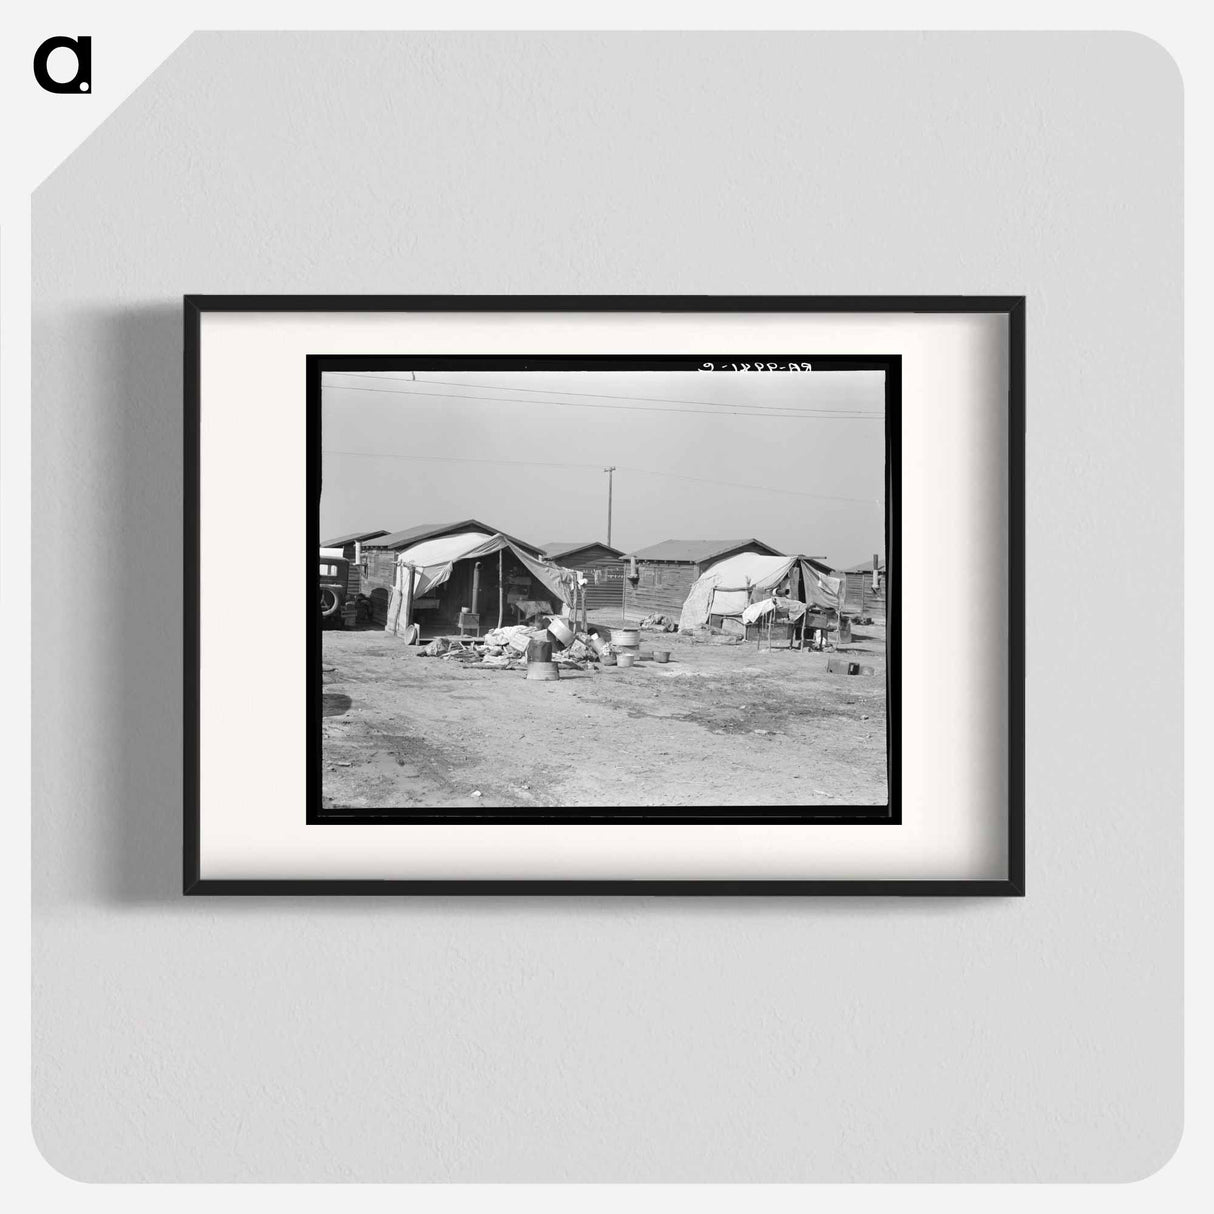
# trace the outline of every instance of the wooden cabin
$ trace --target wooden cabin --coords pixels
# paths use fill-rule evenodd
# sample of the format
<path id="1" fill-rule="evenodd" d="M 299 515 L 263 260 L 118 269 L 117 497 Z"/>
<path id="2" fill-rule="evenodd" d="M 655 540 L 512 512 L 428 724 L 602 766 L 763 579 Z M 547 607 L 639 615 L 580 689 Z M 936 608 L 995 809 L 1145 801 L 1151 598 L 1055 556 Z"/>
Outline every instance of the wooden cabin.
<path id="1" fill-rule="evenodd" d="M 876 585 L 874 589 L 874 566 L 872 561 L 854 566 L 842 572 L 846 580 L 845 610 L 848 614 L 884 620 L 886 616 L 886 566 L 884 560 L 876 559 Z"/>
<path id="2" fill-rule="evenodd" d="M 614 608 L 618 611 L 622 605 L 622 594 L 625 581 L 622 551 L 599 541 L 553 542 L 544 545 L 543 552 L 553 562 L 566 568 L 574 569 L 586 576 L 585 600 L 588 611 Z"/>

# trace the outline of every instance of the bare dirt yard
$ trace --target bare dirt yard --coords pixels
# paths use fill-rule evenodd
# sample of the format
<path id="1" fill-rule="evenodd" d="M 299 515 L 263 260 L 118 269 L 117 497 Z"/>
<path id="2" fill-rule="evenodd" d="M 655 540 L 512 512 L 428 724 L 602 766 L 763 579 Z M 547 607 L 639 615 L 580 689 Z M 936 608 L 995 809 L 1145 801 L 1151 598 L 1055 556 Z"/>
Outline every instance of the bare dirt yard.
<path id="1" fill-rule="evenodd" d="M 557 682 L 527 681 L 522 670 L 500 670 L 421 656 L 419 649 L 376 630 L 324 633 L 323 805 L 349 809 L 737 805 L 872 805 L 886 801 L 885 630 L 876 625 L 857 628 L 845 653 L 876 669 L 872 676 L 827 674 L 828 653 L 757 649 L 755 644 L 696 643 L 676 635 L 642 634 L 642 660 L 633 667 L 567 671 Z M 673 651 L 667 665 L 650 660 L 654 645 Z"/>

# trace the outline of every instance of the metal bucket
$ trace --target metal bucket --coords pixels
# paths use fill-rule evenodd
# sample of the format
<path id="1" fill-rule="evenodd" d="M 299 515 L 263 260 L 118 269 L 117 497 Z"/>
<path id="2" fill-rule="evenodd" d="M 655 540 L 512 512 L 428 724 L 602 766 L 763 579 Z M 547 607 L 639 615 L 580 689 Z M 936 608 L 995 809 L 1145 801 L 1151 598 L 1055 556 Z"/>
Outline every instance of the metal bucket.
<path id="1" fill-rule="evenodd" d="M 564 647 L 570 646 L 575 638 L 575 633 L 566 621 L 558 617 L 553 617 L 548 626 L 548 632 Z"/>
<path id="2" fill-rule="evenodd" d="M 640 629 L 618 628 L 611 628 L 611 643 L 618 648 L 626 648 L 639 649 L 640 643 Z"/>
<path id="3" fill-rule="evenodd" d="M 547 681 L 559 679 L 559 670 L 553 662 L 543 662 L 529 661 L 527 667 L 526 680 Z"/>
<path id="4" fill-rule="evenodd" d="M 653 658 L 656 663 L 663 664 L 668 663 L 670 656 L 670 651 L 665 650 L 655 649 L 653 652 Z"/>
<path id="5" fill-rule="evenodd" d="M 617 655 L 617 665 L 621 668 L 628 668 L 632 666 L 636 660 L 636 655 L 629 652 L 623 652 Z"/>
<path id="6" fill-rule="evenodd" d="M 529 643 L 526 650 L 529 662 L 546 663 L 551 663 L 552 641 L 532 638 Z"/>

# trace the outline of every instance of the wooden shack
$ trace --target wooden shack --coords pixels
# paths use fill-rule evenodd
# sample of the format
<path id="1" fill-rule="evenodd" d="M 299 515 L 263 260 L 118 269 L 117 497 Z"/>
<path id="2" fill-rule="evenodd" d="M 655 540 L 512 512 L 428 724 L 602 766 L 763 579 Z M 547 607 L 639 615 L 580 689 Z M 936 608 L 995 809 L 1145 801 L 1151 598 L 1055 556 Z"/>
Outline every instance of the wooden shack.
<path id="1" fill-rule="evenodd" d="M 691 587 L 711 565 L 730 556 L 748 552 L 772 556 L 784 555 L 775 548 L 754 538 L 729 540 L 668 540 L 628 554 L 624 563 L 626 576 L 635 567 L 636 579 L 629 578 L 626 601 L 629 618 L 641 618 L 658 613 L 678 618 Z"/>
<path id="2" fill-rule="evenodd" d="M 884 620 L 886 616 L 886 567 L 884 559 L 874 558 L 874 560 L 851 567 L 844 571 L 846 582 L 845 611 L 849 614 Z"/>
<path id="3" fill-rule="evenodd" d="M 588 611 L 621 607 L 624 582 L 624 552 L 600 541 L 582 541 L 578 542 L 551 542 L 543 546 L 544 555 L 554 562 L 566 568 L 574 569 L 586 576 L 585 603 Z"/>

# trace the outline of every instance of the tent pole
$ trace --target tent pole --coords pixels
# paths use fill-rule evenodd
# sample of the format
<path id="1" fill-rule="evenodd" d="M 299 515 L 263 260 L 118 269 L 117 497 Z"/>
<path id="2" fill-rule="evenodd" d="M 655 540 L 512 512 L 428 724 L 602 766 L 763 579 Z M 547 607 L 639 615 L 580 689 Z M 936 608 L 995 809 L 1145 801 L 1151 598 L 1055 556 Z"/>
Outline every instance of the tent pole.
<path id="1" fill-rule="evenodd" d="M 413 599 L 414 569 L 410 563 L 404 566 L 404 574 L 402 590 L 402 603 L 401 614 L 403 621 L 402 633 L 406 631 L 411 623 Z"/>
<path id="2" fill-rule="evenodd" d="M 497 628 L 501 629 L 503 624 L 504 610 L 504 593 L 503 570 L 503 550 L 499 548 L 499 614 Z"/>

